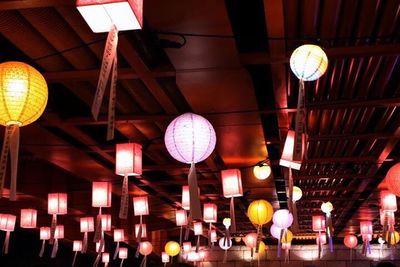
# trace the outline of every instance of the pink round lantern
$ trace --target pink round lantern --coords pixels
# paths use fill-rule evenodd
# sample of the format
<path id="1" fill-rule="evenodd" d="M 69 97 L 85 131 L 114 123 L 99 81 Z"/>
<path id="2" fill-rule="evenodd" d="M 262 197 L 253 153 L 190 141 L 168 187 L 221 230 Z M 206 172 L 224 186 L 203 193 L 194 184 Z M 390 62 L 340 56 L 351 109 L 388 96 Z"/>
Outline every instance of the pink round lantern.
<path id="1" fill-rule="evenodd" d="M 139 246 L 140 247 L 139 250 L 140 254 L 144 255 L 145 256 L 146 256 L 152 253 L 153 249 L 153 247 L 151 243 L 147 241 L 143 242 L 141 242 Z"/>
<path id="2" fill-rule="evenodd" d="M 277 239 L 280 239 L 280 235 L 281 235 L 282 228 L 279 227 L 274 224 L 272 224 L 270 228 L 270 232 L 273 237 Z"/>
<path id="3" fill-rule="evenodd" d="M 216 141 L 216 134 L 210 122 L 203 117 L 192 113 L 185 113 L 174 119 L 169 125 L 166 131 L 164 140 L 168 151 L 173 158 L 183 163 L 196 163 L 204 160 L 211 154 L 215 147 Z"/>
<path id="4" fill-rule="evenodd" d="M 243 240 L 247 247 L 251 248 L 251 249 L 256 247 L 257 245 L 257 233 L 250 233 L 246 235 Z"/>
<path id="5" fill-rule="evenodd" d="M 102 231 L 111 231 L 111 215 L 109 214 L 102 214 L 101 217 L 101 221 Z"/>
<path id="6" fill-rule="evenodd" d="M 25 228 L 29 229 L 36 228 L 37 222 L 37 210 L 35 209 L 21 209 L 20 222 L 20 224 L 21 228 Z"/>
<path id="7" fill-rule="evenodd" d="M 400 196 L 400 163 L 398 163 L 396 164 L 390 168 L 386 175 L 385 180 L 389 191 L 397 196 Z"/>
<path id="8" fill-rule="evenodd" d="M 325 219 L 326 218 L 322 215 L 315 215 L 313 216 L 312 217 L 312 228 L 314 232 L 322 232 L 326 230 Z"/>
<path id="9" fill-rule="evenodd" d="M 396 195 L 387 190 L 383 190 L 380 194 L 381 202 L 381 209 L 388 212 L 396 212 L 397 210 L 397 202 Z"/>
<path id="10" fill-rule="evenodd" d="M 344 239 L 344 245 L 347 247 L 351 249 L 355 248 L 358 244 L 358 240 L 356 236 L 354 235 L 348 234 L 350 235 L 346 235 Z"/>
<path id="11" fill-rule="evenodd" d="M 288 228 L 292 225 L 293 221 L 293 215 L 286 209 L 280 209 L 275 212 L 273 216 L 273 223 L 277 226 L 283 229 L 287 229 Z"/>

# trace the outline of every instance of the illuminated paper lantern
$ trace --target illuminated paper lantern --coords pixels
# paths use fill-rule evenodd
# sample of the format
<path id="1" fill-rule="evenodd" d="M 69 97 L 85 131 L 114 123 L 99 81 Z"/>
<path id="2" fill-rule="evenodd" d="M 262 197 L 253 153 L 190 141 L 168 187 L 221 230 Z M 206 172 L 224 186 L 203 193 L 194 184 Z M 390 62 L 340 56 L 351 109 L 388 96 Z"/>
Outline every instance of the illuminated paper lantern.
<path id="1" fill-rule="evenodd" d="M 327 238 L 325 233 L 320 233 L 322 234 L 317 234 L 316 241 L 317 244 L 324 245 L 327 243 Z"/>
<path id="2" fill-rule="evenodd" d="M 133 199 L 134 211 L 134 215 L 137 216 L 149 215 L 148 197 L 147 196 L 143 196 L 141 197 L 134 197 Z"/>
<path id="3" fill-rule="evenodd" d="M 166 147 L 170 155 L 175 159 L 183 163 L 191 164 L 188 179 L 190 198 L 190 206 L 191 216 L 194 220 L 198 219 L 202 219 L 200 201 L 195 167 L 195 163 L 205 160 L 214 150 L 216 142 L 216 135 L 212 126 L 208 120 L 201 116 L 191 113 L 186 113 L 179 116 L 172 121 L 167 128 L 164 139 Z"/>
<path id="4" fill-rule="evenodd" d="M 258 226 L 263 225 L 269 222 L 272 218 L 273 210 L 272 206 L 268 201 L 262 200 L 255 200 L 249 205 L 247 213 L 249 218 L 252 223 L 258 225 Z"/>
<path id="5" fill-rule="evenodd" d="M 180 247 L 179 243 L 178 243 L 174 241 L 171 241 L 167 242 L 164 249 L 167 254 L 171 257 L 173 257 L 179 254 L 180 252 Z"/>
<path id="6" fill-rule="evenodd" d="M 101 244 L 100 242 L 96 242 L 96 252 L 102 252 L 106 251 L 105 250 L 105 247 L 103 246 L 101 247 Z M 101 248 L 101 251 L 100 250 L 100 246 Z"/>
<path id="7" fill-rule="evenodd" d="M 108 32 L 114 24 L 119 31 L 134 30 L 141 29 L 143 21 L 143 0 L 77 0 L 77 8 L 84 19 L 94 33 Z"/>
<path id="8" fill-rule="evenodd" d="M 257 244 L 257 240 L 258 238 L 257 233 L 250 233 L 246 235 L 243 240 L 246 246 L 251 249 L 256 248 Z"/>
<path id="9" fill-rule="evenodd" d="M 389 191 L 397 196 L 400 196 L 400 163 L 396 163 L 396 164 L 392 166 L 389 170 L 386 175 L 385 180 L 386 183 Z"/>
<path id="10" fill-rule="evenodd" d="M 363 246 L 362 253 L 366 255 L 367 253 L 370 254 L 371 254 L 370 241 L 372 240 L 373 230 L 372 222 L 370 221 L 361 221 L 360 224 L 360 233 L 362 236 L 363 242 Z"/>
<path id="11" fill-rule="evenodd" d="M 217 234 L 216 230 L 211 230 L 210 233 L 211 242 L 213 243 L 217 241 Z"/>
<path id="12" fill-rule="evenodd" d="M 110 260 L 110 256 L 109 253 L 102 253 L 102 263 L 104 263 L 104 267 L 107 267 Z"/>
<path id="13" fill-rule="evenodd" d="M 254 166 L 253 169 L 253 173 L 256 178 L 260 180 L 264 180 L 268 178 L 271 174 L 271 168 L 268 164 L 264 163 L 262 163 L 262 164 Z"/>
<path id="14" fill-rule="evenodd" d="M 80 218 L 80 232 L 84 233 L 83 244 L 82 253 L 86 253 L 87 252 L 88 236 L 88 232 L 93 232 L 94 230 L 94 218 L 92 217 L 82 217 L 84 218 Z"/>
<path id="15" fill-rule="evenodd" d="M 189 253 L 191 251 L 192 247 L 191 242 L 184 242 L 182 246 L 184 254 L 185 253 Z"/>
<path id="16" fill-rule="evenodd" d="M 48 195 L 48 214 L 52 214 L 51 233 L 50 243 L 51 245 L 54 241 L 54 237 L 56 229 L 57 221 L 57 215 L 63 215 L 67 214 L 67 194 L 65 193 L 51 193 L 49 194 Z"/>
<path id="17" fill-rule="evenodd" d="M 239 169 L 230 169 L 226 170 L 222 170 L 221 173 L 221 177 L 224 197 L 229 198 L 231 198 L 230 203 L 230 217 L 232 221 L 231 226 L 232 232 L 236 232 L 235 214 L 234 201 L 234 197 L 238 197 L 243 196 L 243 191 L 242 184 L 241 173 Z"/>
<path id="18" fill-rule="evenodd" d="M 166 252 L 162 252 L 161 256 L 162 260 L 162 262 L 166 264 L 167 263 L 169 263 L 170 259 L 169 260 L 169 256 Z"/>
<path id="19" fill-rule="evenodd" d="M 145 267 L 146 267 L 147 263 L 147 256 L 151 254 L 153 250 L 153 247 L 151 243 L 147 241 L 143 242 L 142 241 L 139 245 L 139 251 L 144 257 L 140 266 Z"/>
<path id="20" fill-rule="evenodd" d="M 280 209 L 275 212 L 273 216 L 273 223 L 277 226 L 283 229 L 287 229 L 288 228 L 292 225 L 293 221 L 293 215 L 286 209 Z"/>
<path id="21" fill-rule="evenodd" d="M 186 210 L 176 210 L 176 225 L 179 226 L 186 226 L 188 223 L 187 215 Z"/>
<path id="22" fill-rule="evenodd" d="M 37 222 L 37 210 L 35 209 L 21 209 L 20 222 L 20 227 L 29 229 L 36 228 Z"/>
<path id="23" fill-rule="evenodd" d="M 194 234 L 197 235 L 202 235 L 203 233 L 203 227 L 202 222 L 194 222 L 193 224 Z"/>
<path id="24" fill-rule="evenodd" d="M 396 231 L 392 231 L 394 232 L 387 232 L 385 238 L 386 242 L 390 245 L 396 245 L 400 240 L 400 236 L 398 232 Z"/>
<path id="25" fill-rule="evenodd" d="M 122 246 L 119 250 L 119 254 L 118 255 L 119 259 L 124 260 L 128 258 L 128 249 L 123 247 Z"/>
<path id="26" fill-rule="evenodd" d="M 293 193 L 292 197 L 294 202 L 295 202 L 299 201 L 302 197 L 302 191 L 299 187 L 295 186 L 293 186 L 293 191 L 292 195 Z"/>
<path id="27" fill-rule="evenodd" d="M 194 251 L 190 251 L 187 256 L 187 260 L 192 262 L 196 262 L 200 261 L 200 256 L 198 252 Z"/>
<path id="28" fill-rule="evenodd" d="M 128 176 L 136 176 L 142 174 L 142 146 L 138 144 L 132 143 L 126 143 L 122 144 L 116 144 L 116 174 L 119 175 L 124 176 L 122 189 L 120 209 L 119 218 L 126 219 L 128 215 L 129 197 Z"/>
<path id="29" fill-rule="evenodd" d="M 82 241 L 78 240 L 74 240 L 73 243 L 73 252 L 75 252 L 74 254 L 73 263 L 72 261 L 72 266 L 75 266 L 76 259 L 77 255 L 77 253 L 82 251 L 83 247 Z"/>
<path id="30" fill-rule="evenodd" d="M 293 238 L 293 233 L 289 230 L 287 230 L 283 236 L 282 234 L 281 242 L 284 243 L 291 243 L 291 242 Z"/>
<path id="31" fill-rule="evenodd" d="M 271 234 L 274 238 L 278 239 L 282 238 L 280 237 L 282 230 L 283 229 L 279 227 L 274 224 L 272 224 L 270 228 L 270 232 Z"/>
<path id="32" fill-rule="evenodd" d="M 111 220 L 112 218 L 110 214 L 102 214 L 101 217 L 101 223 L 102 231 L 111 231 L 112 229 L 111 224 Z"/>
<path id="33" fill-rule="evenodd" d="M 333 233 L 333 226 L 331 214 L 333 207 L 332 203 L 328 201 L 323 203 L 322 202 L 321 209 L 326 215 L 326 221 L 325 219 L 326 225 L 326 230 L 329 240 L 329 245 L 331 254 L 333 251 L 333 237 L 332 239 Z"/>
<path id="34" fill-rule="evenodd" d="M 64 237 L 64 225 L 57 225 L 55 229 L 54 236 L 54 242 L 51 255 L 51 258 L 55 258 L 57 255 L 59 243 L 58 242 L 59 239 L 63 239 Z"/>
<path id="35" fill-rule="evenodd" d="M 279 165 L 285 167 L 297 170 L 300 170 L 301 166 L 301 161 L 293 159 L 293 155 L 295 139 L 295 131 L 291 130 L 289 130 L 287 134 L 284 146 L 283 152 L 281 158 L 279 162 Z"/>
<path id="36" fill-rule="evenodd" d="M 380 194 L 381 203 L 381 209 L 385 211 L 392 212 L 396 212 L 397 210 L 397 202 L 396 195 L 391 193 L 387 190 L 383 190 Z"/>
<path id="37" fill-rule="evenodd" d="M 203 220 L 207 223 L 216 223 L 217 221 L 217 205 L 213 203 L 206 203 L 204 204 L 203 215 Z"/>
<path id="38" fill-rule="evenodd" d="M 313 81 L 319 79 L 325 72 L 327 68 L 328 64 L 328 59 L 324 51 L 317 45 L 306 44 L 301 46 L 294 50 L 290 58 L 290 65 L 292 72 L 296 75 L 299 80 L 308 81 Z"/>
<path id="39" fill-rule="evenodd" d="M 113 238 L 114 236 L 114 242 L 116 242 L 117 243 L 116 248 L 115 250 L 113 259 L 115 260 L 117 258 L 120 246 L 120 242 L 124 242 L 125 238 L 124 234 L 124 230 L 122 229 L 114 229 Z"/>
<path id="40" fill-rule="evenodd" d="M 6 232 L 6 237 L 4 243 L 4 249 L 3 247 L 4 254 L 8 254 L 10 237 L 10 233 L 14 231 L 15 227 L 16 220 L 16 216 L 15 215 L 7 214 L 0 214 L 0 230 Z"/>
<path id="41" fill-rule="evenodd" d="M 146 224 L 142 224 L 141 234 L 141 238 L 147 238 L 147 229 Z M 140 224 L 135 224 L 135 238 L 139 238 L 138 237 L 140 226 Z"/>
<path id="42" fill-rule="evenodd" d="M 45 248 L 45 244 L 46 240 L 50 240 L 51 235 L 51 231 L 50 227 L 40 227 L 40 240 L 42 240 L 42 244 L 41 249 L 39 253 L 39 257 L 43 257 L 44 252 Z"/>
<path id="43" fill-rule="evenodd" d="M 112 185 L 111 183 L 107 182 L 93 182 L 92 185 L 92 206 L 98 208 L 111 207 Z"/>
<path id="44" fill-rule="evenodd" d="M 312 230 L 315 232 L 324 232 L 326 229 L 325 220 L 324 216 L 320 215 L 315 215 L 313 216 L 312 217 Z"/>
<path id="45" fill-rule="evenodd" d="M 385 229 L 383 230 L 388 230 L 385 228 L 389 228 L 395 225 L 395 216 L 394 212 L 383 211 L 381 208 L 380 213 L 380 223 Z"/>
<path id="46" fill-rule="evenodd" d="M 13 62 L 5 62 L 0 64 L 0 90 L 1 94 L 0 103 L 0 125 L 6 126 L 6 135 L 3 141 L 2 151 L 0 159 L 0 166 L 7 166 L 7 157 L 10 152 L 11 165 L 10 200 L 16 201 L 17 183 L 18 155 L 19 149 L 19 128 L 26 125 L 30 124 L 38 119 L 44 111 L 47 103 L 48 95 L 48 90 L 46 82 L 42 75 L 36 69 L 25 63 L 12 61 Z M 0 197 L 2 197 L 5 175 L 6 171 L 3 167 L 0 172 L 0 178 L 3 182 L 0 185 Z"/>
<path id="47" fill-rule="evenodd" d="M 190 210 L 190 199 L 189 186 L 182 186 L 182 208 L 185 210 Z"/>
<path id="48" fill-rule="evenodd" d="M 350 263 L 352 260 L 352 256 L 353 252 L 352 251 L 358 244 L 358 240 L 356 236 L 351 234 L 347 234 L 349 235 L 346 235 L 343 242 L 344 242 L 344 245 L 350 249 Z"/>

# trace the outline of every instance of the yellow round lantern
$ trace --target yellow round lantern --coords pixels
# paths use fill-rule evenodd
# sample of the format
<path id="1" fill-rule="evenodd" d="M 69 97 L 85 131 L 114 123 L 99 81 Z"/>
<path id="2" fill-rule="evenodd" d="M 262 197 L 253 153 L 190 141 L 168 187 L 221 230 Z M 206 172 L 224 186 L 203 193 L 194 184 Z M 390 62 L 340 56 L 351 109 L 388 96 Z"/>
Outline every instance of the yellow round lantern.
<path id="1" fill-rule="evenodd" d="M 271 221 L 273 214 L 273 210 L 272 206 L 268 201 L 264 200 L 255 200 L 249 205 L 248 210 L 248 216 L 250 220 L 253 224 L 261 226 Z"/>
<path id="2" fill-rule="evenodd" d="M 398 243 L 399 243 L 400 239 L 400 236 L 398 232 L 396 231 L 395 231 L 390 235 L 388 231 L 386 234 L 386 238 L 385 238 L 387 243 L 390 245 L 394 245 Z"/>
<path id="3" fill-rule="evenodd" d="M 266 246 L 264 242 L 262 241 L 260 241 L 258 252 L 260 253 L 264 253 L 266 249 Z"/>
<path id="4" fill-rule="evenodd" d="M 298 79 L 305 81 L 312 81 L 316 80 L 322 76 L 325 72 L 327 68 L 328 64 L 328 59 L 324 51 L 320 47 L 316 45 L 307 44 L 299 47 L 295 49 L 290 58 L 290 65 L 292 72 L 296 75 Z"/>
<path id="5" fill-rule="evenodd" d="M 302 191 L 299 187 L 295 186 L 293 186 L 293 190 L 292 195 L 293 201 L 295 201 L 295 202 L 301 199 L 302 195 Z"/>
<path id="6" fill-rule="evenodd" d="M 41 115 L 46 107 L 48 96 L 48 90 L 46 82 L 42 75 L 35 69 L 27 64 L 20 62 L 7 62 L 0 64 L 0 118 L 0 124 L 5 126 L 13 124 L 20 126 L 25 126 L 37 120 Z"/>
<path id="7" fill-rule="evenodd" d="M 285 234 L 283 236 L 281 240 L 282 243 L 291 243 L 291 242 L 293 238 L 293 233 L 289 230 L 287 230 Z"/>
<path id="8" fill-rule="evenodd" d="M 165 247 L 165 251 L 169 256 L 173 257 L 179 254 L 180 252 L 180 247 L 179 243 L 178 243 L 174 241 L 170 241 L 166 243 Z"/>
<path id="9" fill-rule="evenodd" d="M 270 176 L 271 174 L 271 167 L 265 163 L 261 164 L 263 165 L 258 165 L 254 166 L 253 171 L 254 176 L 258 179 L 260 180 L 264 180 Z"/>

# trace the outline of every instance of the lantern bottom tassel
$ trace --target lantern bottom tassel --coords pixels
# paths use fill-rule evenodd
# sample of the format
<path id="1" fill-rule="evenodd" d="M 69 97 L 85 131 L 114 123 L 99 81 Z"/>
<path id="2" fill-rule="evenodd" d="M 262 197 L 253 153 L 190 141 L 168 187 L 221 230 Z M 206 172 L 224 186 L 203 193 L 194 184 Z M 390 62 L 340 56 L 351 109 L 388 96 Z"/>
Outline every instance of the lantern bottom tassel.
<path id="1" fill-rule="evenodd" d="M 284 233 L 284 229 L 281 229 L 280 236 L 278 240 L 278 244 L 277 257 L 280 258 L 281 254 L 281 246 L 282 248 L 281 244 L 281 240 L 283 237 Z"/>
<path id="2" fill-rule="evenodd" d="M 41 249 L 39 253 L 39 257 L 43 257 L 44 252 L 45 248 L 45 244 L 46 240 L 43 240 L 42 243 Z"/>
<path id="3" fill-rule="evenodd" d="M 192 163 L 189 172 L 188 178 L 189 190 L 190 206 L 190 210 L 191 218 L 194 220 L 200 220 L 202 219 L 202 215 L 200 201 L 198 185 L 196 172 L 195 165 L 196 164 Z"/>
<path id="4" fill-rule="evenodd" d="M 97 267 L 99 262 L 100 262 L 101 254 L 98 254 L 93 265 L 93 267 Z"/>
<path id="5" fill-rule="evenodd" d="M 225 250 L 224 254 L 223 263 L 226 263 L 227 261 L 227 254 L 228 250 Z"/>
<path id="6" fill-rule="evenodd" d="M 262 227 L 260 224 L 257 228 L 257 234 L 256 249 L 256 253 L 260 252 L 259 251 L 259 247 L 262 237 Z"/>
<path id="7" fill-rule="evenodd" d="M 129 205 L 129 196 L 128 181 L 128 177 L 126 174 L 123 179 L 122 193 L 121 198 L 120 206 L 119 217 L 121 219 L 127 219 L 128 215 Z"/>
<path id="8" fill-rule="evenodd" d="M 350 263 L 352 263 L 352 255 L 353 253 L 351 247 L 350 249 Z"/>
<path id="9" fill-rule="evenodd" d="M 73 258 L 72 267 L 76 266 L 75 265 L 76 260 L 78 251 L 76 251 Z"/>
<path id="10" fill-rule="evenodd" d="M 55 239 L 53 246 L 52 252 L 51 254 L 51 258 L 55 258 L 57 256 L 58 248 L 58 239 Z"/>
<path id="11" fill-rule="evenodd" d="M 124 259 L 122 259 L 120 265 L 120 267 L 122 267 L 124 262 Z"/>
<path id="12" fill-rule="evenodd" d="M 232 233 L 235 233 L 236 231 L 235 213 L 234 201 L 234 197 L 232 197 L 230 203 L 230 211 L 231 225 L 231 229 Z"/>
<path id="13" fill-rule="evenodd" d="M 15 124 L 11 124 L 6 126 L 6 132 L 2 147 L 0 163 L 0 198 L 2 197 L 3 193 L 4 182 L 6 174 L 6 170 L 8 153 L 10 153 L 11 163 L 11 171 L 10 194 L 10 201 L 15 201 L 16 199 L 17 172 L 18 166 L 19 141 L 19 126 Z"/>
<path id="14" fill-rule="evenodd" d="M 140 267 L 146 267 L 147 265 L 147 255 L 145 256 L 144 257 L 140 265 Z"/>
<path id="15" fill-rule="evenodd" d="M 80 253 L 85 253 L 87 252 L 88 240 L 88 232 L 86 232 L 85 231 L 84 236 L 82 244 L 82 252 Z"/>
<path id="16" fill-rule="evenodd" d="M 9 248 L 10 235 L 10 231 L 6 231 L 6 237 L 5 239 L 3 248 L 4 254 L 8 254 Z"/>
<path id="17" fill-rule="evenodd" d="M 101 238 L 102 232 L 102 219 L 101 221 L 102 210 L 100 206 L 99 210 L 99 214 L 97 215 L 96 222 L 96 226 L 93 241 L 95 243 L 99 242 Z"/>
<path id="18" fill-rule="evenodd" d="M 114 254 L 113 259 L 116 260 L 118 255 L 120 244 L 118 241 L 116 247 Z"/>
<path id="19" fill-rule="evenodd" d="M 141 241 L 142 231 L 142 216 L 140 216 L 140 221 L 137 237 L 137 242 L 138 244 L 137 249 L 135 255 L 136 258 L 140 257 L 139 256 L 140 245 Z"/>
<path id="20" fill-rule="evenodd" d="M 197 238 L 196 246 L 196 250 L 195 250 L 197 254 L 199 252 L 200 240 L 200 235 L 198 235 Z"/>
<path id="21" fill-rule="evenodd" d="M 286 249 L 285 252 L 285 258 L 284 262 L 287 263 L 289 263 L 290 259 L 289 254 L 289 249 Z"/>
<path id="22" fill-rule="evenodd" d="M 57 216 L 58 215 L 54 214 L 53 213 L 52 218 L 50 233 L 50 240 L 49 242 L 52 246 L 54 243 L 54 237 L 56 229 L 57 223 Z"/>
<path id="23" fill-rule="evenodd" d="M 329 244 L 330 252 L 333 253 L 333 228 L 331 214 L 329 213 L 326 214 L 327 229 L 327 233 L 329 240 Z"/>

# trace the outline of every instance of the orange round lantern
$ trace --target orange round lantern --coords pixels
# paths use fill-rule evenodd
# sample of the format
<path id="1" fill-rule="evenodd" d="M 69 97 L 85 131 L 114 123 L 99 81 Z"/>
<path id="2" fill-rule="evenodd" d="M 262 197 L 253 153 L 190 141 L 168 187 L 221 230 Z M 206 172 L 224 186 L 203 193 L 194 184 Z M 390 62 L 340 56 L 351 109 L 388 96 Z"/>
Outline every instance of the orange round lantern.
<path id="1" fill-rule="evenodd" d="M 390 168 L 386 175 L 385 180 L 389 191 L 397 196 L 400 196 L 400 163 L 398 163 L 396 164 Z"/>
<path id="2" fill-rule="evenodd" d="M 358 244 L 358 240 L 356 236 L 351 234 L 347 235 L 346 235 L 344 239 L 344 245 L 349 248 L 351 249 L 355 248 Z"/>

